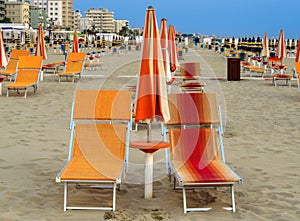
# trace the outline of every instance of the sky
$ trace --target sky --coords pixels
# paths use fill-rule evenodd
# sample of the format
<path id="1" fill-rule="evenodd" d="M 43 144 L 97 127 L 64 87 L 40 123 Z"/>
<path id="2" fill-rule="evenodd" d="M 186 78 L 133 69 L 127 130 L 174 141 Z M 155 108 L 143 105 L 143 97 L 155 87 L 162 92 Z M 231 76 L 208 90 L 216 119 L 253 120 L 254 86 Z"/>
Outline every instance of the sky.
<path id="1" fill-rule="evenodd" d="M 114 18 L 129 20 L 129 24 L 130 28 L 144 26 L 145 13 L 148 6 L 154 6 L 158 24 L 162 18 L 167 18 L 167 25 L 173 24 L 177 31 L 184 33 L 197 33 L 205 35 L 212 35 L 228 37 L 261 36 L 266 32 L 269 38 L 278 38 L 280 30 L 283 29 L 285 34 L 285 38 L 291 38 L 300 39 L 300 15 L 299 11 L 300 5 L 300 0 L 241 0 L 185 0 L 181 1 L 177 0 L 154 0 L 150 1 L 142 0 L 73 0 L 74 9 L 79 9 L 83 15 L 85 11 L 91 8 L 106 8 L 110 11 L 114 11 Z"/>

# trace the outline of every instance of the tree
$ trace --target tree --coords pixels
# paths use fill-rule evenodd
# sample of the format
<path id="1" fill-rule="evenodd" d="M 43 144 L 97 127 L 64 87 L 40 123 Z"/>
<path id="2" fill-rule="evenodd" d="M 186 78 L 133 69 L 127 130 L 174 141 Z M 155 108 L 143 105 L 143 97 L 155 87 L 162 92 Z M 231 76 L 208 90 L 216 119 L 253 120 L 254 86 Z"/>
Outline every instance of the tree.
<path id="1" fill-rule="evenodd" d="M 0 19 L 0 23 L 12 23 L 10 18 L 4 17 L 1 21 Z"/>

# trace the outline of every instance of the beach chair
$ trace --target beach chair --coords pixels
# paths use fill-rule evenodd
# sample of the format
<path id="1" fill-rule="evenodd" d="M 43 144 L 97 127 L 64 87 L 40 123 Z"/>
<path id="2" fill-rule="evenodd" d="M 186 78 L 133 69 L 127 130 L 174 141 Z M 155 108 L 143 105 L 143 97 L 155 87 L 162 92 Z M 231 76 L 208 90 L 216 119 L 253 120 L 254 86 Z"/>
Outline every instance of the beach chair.
<path id="1" fill-rule="evenodd" d="M 0 75 L 3 75 L 7 77 L 10 81 L 15 80 L 15 76 L 17 72 L 18 60 L 14 59 L 10 59 L 7 66 L 5 70 L 2 70 L 0 71 Z"/>
<path id="2" fill-rule="evenodd" d="M 17 72 L 18 62 L 20 56 L 29 56 L 30 52 L 27 50 L 19 50 L 13 49 L 11 52 L 9 61 L 7 66 L 5 70 L 1 70 L 0 73 L 0 75 L 5 75 L 11 81 L 15 81 L 15 77 Z"/>
<path id="3" fill-rule="evenodd" d="M 225 160 L 222 140 L 220 128 L 220 116 L 217 109 L 215 93 L 186 93 L 184 94 L 169 94 L 169 102 L 171 119 L 168 123 L 170 146 L 170 152 L 169 163 L 171 170 L 183 193 L 183 205 L 184 213 L 191 211 L 207 211 L 212 208 L 193 207 L 193 208 L 187 206 L 187 197 L 186 190 L 189 189 L 215 187 L 230 187 L 231 195 L 231 206 L 224 208 L 235 212 L 234 184 L 241 183 L 242 179 L 226 164 Z"/>
<path id="4" fill-rule="evenodd" d="M 78 75 L 80 79 L 83 71 L 84 64 L 86 53 L 84 52 L 80 52 L 78 53 L 68 53 L 66 61 L 65 69 L 63 72 L 59 72 L 58 74 L 59 78 L 59 82 L 61 82 L 61 78 L 64 77 L 68 78 L 71 77 L 74 84 L 75 80 L 75 75 Z"/>
<path id="5" fill-rule="evenodd" d="M 7 90 L 7 98 L 9 95 L 9 91 L 11 90 L 15 90 L 19 93 L 20 89 L 25 91 L 24 96 L 25 99 L 27 96 L 27 92 L 28 88 L 33 87 L 34 91 L 35 94 L 38 86 L 40 73 L 42 65 L 42 57 L 40 56 L 20 56 L 19 58 L 17 75 L 16 76 L 15 82 L 5 85 L 5 86 Z"/>
<path id="6" fill-rule="evenodd" d="M 125 158 L 126 152 L 126 147 L 128 150 L 130 127 L 130 114 L 131 92 L 127 91 L 121 91 L 113 90 L 109 91 L 101 90 L 81 90 L 76 92 L 75 102 L 73 110 L 73 118 L 74 122 L 71 129 L 69 156 L 66 164 L 61 170 L 56 177 L 56 182 L 60 182 L 64 183 L 64 202 L 63 206 L 64 210 L 71 209 L 111 210 L 114 211 L 116 208 L 116 192 L 117 188 L 121 183 L 125 170 L 126 162 Z M 112 206 L 102 207 L 68 205 L 68 183 L 76 184 L 76 188 L 113 188 L 112 201 Z M 73 199 L 71 204 L 75 204 Z"/>
<path id="7" fill-rule="evenodd" d="M 297 80 L 298 90 L 300 93 L 300 77 L 299 79 L 300 71 L 300 62 L 294 62 L 295 69 L 295 73 Z"/>

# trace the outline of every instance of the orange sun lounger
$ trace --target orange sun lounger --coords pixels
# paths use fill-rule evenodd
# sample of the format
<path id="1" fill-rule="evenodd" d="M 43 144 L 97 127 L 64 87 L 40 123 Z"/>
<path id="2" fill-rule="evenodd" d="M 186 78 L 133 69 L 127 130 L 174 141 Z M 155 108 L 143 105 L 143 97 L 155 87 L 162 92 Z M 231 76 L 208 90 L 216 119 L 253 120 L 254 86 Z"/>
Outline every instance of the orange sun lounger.
<path id="1" fill-rule="evenodd" d="M 27 96 L 27 92 L 28 88 L 33 87 L 34 89 L 34 93 L 36 92 L 39 80 L 40 71 L 42 66 L 42 57 L 40 56 L 20 56 L 19 59 L 18 69 L 16 78 L 14 82 L 5 86 L 7 89 L 7 96 L 9 96 L 9 91 L 11 90 L 15 90 L 18 92 L 21 90 L 25 90 L 24 98 L 28 97 Z"/>
<path id="2" fill-rule="evenodd" d="M 61 81 L 61 77 L 64 77 L 69 78 L 67 77 L 72 77 L 72 82 L 76 81 L 75 80 L 75 75 L 78 75 L 79 77 L 80 78 L 83 71 L 84 63 L 85 58 L 86 54 L 85 52 L 81 52 L 77 53 L 68 53 L 68 57 L 67 55 L 65 70 L 63 72 L 59 72 L 58 74 L 59 78 L 59 82 Z"/>
<path id="3" fill-rule="evenodd" d="M 225 161 L 221 131 L 220 117 L 217 106 L 216 93 L 186 93 L 184 94 L 170 94 L 169 99 L 171 119 L 168 123 L 170 146 L 170 153 L 169 162 L 171 170 L 183 193 L 183 205 L 184 213 L 191 211 L 207 211 L 212 208 L 195 207 L 191 208 L 187 206 L 187 197 L 186 190 L 191 188 L 216 187 L 221 187 L 226 186 L 230 187 L 232 206 L 224 208 L 235 212 L 235 207 L 234 190 L 233 185 L 237 183 L 241 183 L 242 179 L 227 165 Z"/>
<path id="4" fill-rule="evenodd" d="M 76 94 L 75 104 L 72 112 L 74 122 L 72 125 L 69 154 L 68 160 L 66 164 L 61 170 L 56 177 L 56 182 L 60 182 L 64 183 L 64 212 L 68 209 L 110 210 L 114 211 L 116 207 L 116 192 L 117 186 L 121 184 L 122 178 L 125 172 L 125 161 L 126 149 L 129 143 L 130 123 L 130 114 L 131 92 L 127 91 L 105 90 L 78 90 Z M 68 191 L 68 184 L 75 183 L 77 188 L 113 188 L 112 207 L 94 206 L 76 206 L 79 199 L 75 200 L 73 196 L 72 205 L 68 205 L 68 195 L 74 191 Z M 110 202 L 102 202 L 107 204 Z"/>

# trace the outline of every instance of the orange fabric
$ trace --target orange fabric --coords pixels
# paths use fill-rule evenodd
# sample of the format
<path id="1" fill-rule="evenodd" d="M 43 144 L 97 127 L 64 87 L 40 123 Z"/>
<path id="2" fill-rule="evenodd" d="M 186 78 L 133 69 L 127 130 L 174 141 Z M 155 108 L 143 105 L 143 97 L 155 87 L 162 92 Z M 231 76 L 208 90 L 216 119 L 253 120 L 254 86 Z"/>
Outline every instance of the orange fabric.
<path id="1" fill-rule="evenodd" d="M 198 78 L 200 74 L 200 63 L 198 62 L 190 62 L 188 63 L 181 63 L 180 65 L 180 69 L 181 77 L 189 79 L 189 78 L 194 79 L 194 78 Z"/>
<path id="2" fill-rule="evenodd" d="M 39 74 L 39 70 L 19 70 L 17 76 L 16 81 L 13 83 L 5 85 L 7 89 L 8 88 L 24 88 L 28 87 L 37 83 Z"/>
<path id="3" fill-rule="evenodd" d="M 71 52 L 73 53 L 68 53 L 67 57 L 67 61 L 83 61 L 85 60 L 86 52 L 77 52 L 79 53 Z"/>
<path id="4" fill-rule="evenodd" d="M 78 124 L 76 127 L 73 149 L 73 157 L 64 170 L 61 175 L 61 180 L 116 180 L 120 175 L 123 167 L 125 154 L 126 125 L 96 124 Z"/>
<path id="5" fill-rule="evenodd" d="M 169 94 L 169 106 L 171 118 L 167 125 L 186 124 L 209 124 L 220 123 L 220 119 L 218 109 L 217 93 L 184 93 L 182 94 Z"/>
<path id="6" fill-rule="evenodd" d="M 20 50 L 12 49 L 10 56 L 10 59 L 19 59 L 20 56 L 28 56 L 30 55 L 30 51 L 26 50 Z"/>
<path id="7" fill-rule="evenodd" d="M 74 104 L 74 114 L 73 116 L 74 120 L 79 119 L 90 119 L 101 120 L 108 119 L 129 120 L 130 118 L 131 95 L 131 91 L 119 90 L 77 90 L 76 92 Z"/>
<path id="8" fill-rule="evenodd" d="M 144 152 L 147 153 L 152 153 L 160 149 L 167 148 L 169 145 L 169 143 L 162 141 L 133 141 L 128 145 L 132 148 L 136 148 L 139 149 Z"/>
<path id="9" fill-rule="evenodd" d="M 42 65 L 42 56 L 21 56 L 19 57 L 18 70 L 23 69 L 41 69 Z"/>
<path id="10" fill-rule="evenodd" d="M 1 70 L 0 73 L 2 75 L 11 76 L 9 75 L 14 75 L 16 73 L 18 64 L 18 60 L 14 59 L 10 59 L 8 63 L 7 68 L 5 70 Z"/>
<path id="11" fill-rule="evenodd" d="M 187 129 L 169 129 L 170 143 L 170 159 L 176 171 L 180 178 L 185 184 L 190 183 L 204 183 L 227 182 L 238 182 L 239 178 L 220 158 L 218 150 L 218 144 L 217 140 L 216 129 L 210 128 L 191 128 Z"/>

